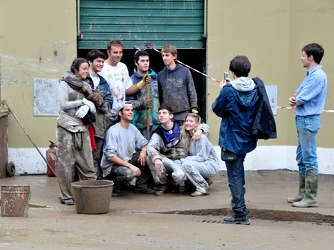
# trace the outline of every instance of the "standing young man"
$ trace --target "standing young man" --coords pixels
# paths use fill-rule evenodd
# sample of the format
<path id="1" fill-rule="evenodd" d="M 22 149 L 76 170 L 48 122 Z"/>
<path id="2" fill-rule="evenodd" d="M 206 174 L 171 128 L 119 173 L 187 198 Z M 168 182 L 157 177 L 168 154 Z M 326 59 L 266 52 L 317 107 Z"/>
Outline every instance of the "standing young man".
<path id="1" fill-rule="evenodd" d="M 187 113 L 191 112 L 196 113 L 198 108 L 197 101 L 197 95 L 193 79 L 189 69 L 180 64 L 176 62 L 178 53 L 176 47 L 171 45 L 167 45 L 162 48 L 161 52 L 163 61 L 165 65 L 164 69 L 158 73 L 158 77 L 159 97 L 161 105 L 170 107 L 174 115 L 173 121 L 176 121 L 180 124 L 182 124 Z"/>
<path id="2" fill-rule="evenodd" d="M 148 87 L 149 93 L 149 100 L 151 100 L 151 107 L 148 118 L 147 115 L 147 111 L 142 109 L 135 110 L 135 116 L 133 120 L 133 123 L 146 138 L 149 139 L 147 136 L 147 124 L 151 125 L 149 129 L 151 135 L 160 123 L 158 116 L 159 100 L 157 80 L 157 76 L 155 72 L 150 68 L 150 60 L 149 53 L 144 50 L 140 50 L 135 53 L 134 58 L 134 62 L 137 68 L 137 70 L 131 77 L 133 84 L 137 84 L 139 82 L 143 80 L 144 76 L 148 74 L 151 76 L 152 80 Z M 141 90 L 131 96 L 130 95 L 130 99 L 137 100 L 140 106 L 141 103 L 145 103 L 146 99 L 146 88 L 142 88 Z M 133 102 L 134 109 L 136 109 L 135 104 Z M 146 120 L 149 119 L 149 122 Z"/>
<path id="3" fill-rule="evenodd" d="M 299 192 L 297 196 L 288 198 L 287 201 L 295 207 L 317 207 L 318 205 L 317 197 L 318 185 L 318 165 L 316 149 L 317 147 L 316 140 L 316 136 L 321 126 L 321 120 L 320 116 L 323 111 L 325 103 L 327 87 L 327 77 L 320 64 L 324 54 L 324 50 L 320 44 L 312 43 L 305 46 L 302 50 L 301 60 L 304 66 L 307 70 L 306 77 L 297 90 L 289 98 L 289 104 L 294 107 L 296 116 L 295 119 L 298 138 L 296 154 L 296 158 L 299 169 Z"/>
<path id="4" fill-rule="evenodd" d="M 112 109 L 113 101 L 108 82 L 103 77 L 98 74 L 102 69 L 106 58 L 105 54 L 98 50 L 95 49 L 88 52 L 87 56 L 87 60 L 89 64 L 89 74 L 87 75 L 87 79 L 92 89 L 101 96 L 103 97 L 103 102 L 101 106 L 97 106 L 97 111 L 95 115 L 96 120 L 93 124 L 94 132 L 94 136 L 96 147 L 93 151 L 94 167 L 96 168 L 98 177 L 100 179 L 102 175 L 100 168 L 100 163 L 102 155 L 102 149 L 105 136 L 106 130 L 108 126 L 108 120 L 106 117 Z"/>
<path id="5" fill-rule="evenodd" d="M 107 50 L 108 56 L 107 60 L 104 62 L 104 66 L 100 74 L 106 79 L 109 84 L 111 92 L 113 96 L 113 113 L 116 118 L 119 109 L 123 106 L 126 100 L 126 95 L 130 95 L 135 93 L 150 83 L 151 79 L 150 75 L 148 74 L 144 76 L 142 81 L 133 86 L 127 66 L 123 63 L 121 61 L 123 54 L 123 44 L 118 40 L 111 40 L 108 44 Z"/>
<path id="6" fill-rule="evenodd" d="M 134 125 L 130 124 L 133 118 L 133 108 L 131 103 L 125 102 L 118 112 L 118 116 L 119 122 L 107 130 L 105 142 L 103 149 L 103 154 L 101 164 L 104 179 L 112 180 L 115 184 L 115 188 L 120 188 L 130 186 L 130 182 L 136 177 L 136 182 L 135 191 L 140 193 L 153 194 L 154 190 L 149 188 L 149 181 L 151 177 L 151 173 L 146 163 L 146 150 L 148 142 Z"/>
<path id="7" fill-rule="evenodd" d="M 212 106 L 213 113 L 222 118 L 220 127 L 219 144 L 222 150 L 222 160 L 225 160 L 230 191 L 232 195 L 232 209 L 234 213 L 232 217 L 223 219 L 222 223 L 233 224 L 242 224 L 246 225 L 250 224 L 248 217 L 248 210 L 245 203 L 245 191 L 244 160 L 247 154 L 256 148 L 257 143 L 257 139 L 252 133 L 252 127 L 255 119 L 259 97 L 257 86 L 252 79 L 248 77 L 252 65 L 246 56 L 237 56 L 230 61 L 229 69 L 232 73 L 233 81 L 228 78 L 220 84 L 221 91 Z M 225 159 L 223 155 L 227 153 L 231 154 L 229 158 Z"/>

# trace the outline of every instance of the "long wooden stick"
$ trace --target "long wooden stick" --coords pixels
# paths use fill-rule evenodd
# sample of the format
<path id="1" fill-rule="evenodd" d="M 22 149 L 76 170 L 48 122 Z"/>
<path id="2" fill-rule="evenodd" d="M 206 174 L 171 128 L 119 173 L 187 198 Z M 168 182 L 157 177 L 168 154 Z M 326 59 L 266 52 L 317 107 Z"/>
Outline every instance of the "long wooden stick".
<path id="1" fill-rule="evenodd" d="M 150 109 L 149 107 L 146 111 L 146 121 L 147 133 L 146 131 L 147 137 L 146 135 L 148 141 L 150 138 Z M 146 84 L 146 100 L 149 100 L 150 96 L 149 98 L 149 84 Z"/>
<path id="2" fill-rule="evenodd" d="M 49 168 L 53 173 L 56 177 L 56 174 L 52 167 L 51 166 L 47 161 L 43 154 L 41 152 L 32 140 L 31 138 L 26 131 L 23 126 L 18 119 L 11 109 L 6 101 L 3 101 L 3 102 L 7 107 L 8 109 L 14 117 L 16 121 L 17 121 L 20 126 L 31 142 L 37 150 L 44 160 Z"/>

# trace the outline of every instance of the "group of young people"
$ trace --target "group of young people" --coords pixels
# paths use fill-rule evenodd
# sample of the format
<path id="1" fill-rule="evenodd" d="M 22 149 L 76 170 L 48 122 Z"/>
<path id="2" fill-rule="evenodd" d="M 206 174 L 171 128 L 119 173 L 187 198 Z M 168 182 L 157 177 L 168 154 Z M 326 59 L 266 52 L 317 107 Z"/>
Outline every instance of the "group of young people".
<path id="1" fill-rule="evenodd" d="M 133 190 L 138 193 L 162 195 L 169 190 L 176 191 L 181 183 L 187 182 L 192 189 L 191 196 L 195 197 L 209 194 L 210 178 L 217 173 L 219 165 L 218 158 L 206 135 L 209 129 L 206 124 L 202 124 L 197 111 L 197 96 L 193 79 L 189 69 L 177 63 L 177 50 L 175 46 L 169 45 L 162 48 L 161 52 L 165 67 L 158 75 L 150 67 L 149 53 L 144 50 L 137 51 L 134 56 L 134 61 L 137 68 L 135 73 L 131 77 L 126 65 L 121 62 L 123 54 L 123 44 L 118 40 L 110 40 L 107 49 L 108 58 L 100 50 L 92 50 L 87 55 L 87 59 L 77 58 L 73 61 L 70 71 L 65 72 L 60 84 L 60 98 L 61 110 L 57 123 L 58 156 L 56 170 L 61 193 L 60 198 L 61 203 L 69 205 L 75 204 L 71 192 L 71 183 L 76 180 L 101 179 L 113 180 L 115 197 L 122 190 Z"/>
<path id="2" fill-rule="evenodd" d="M 74 60 L 69 71 L 64 74 L 59 88 L 61 111 L 57 121 L 58 156 L 56 170 L 61 193 L 60 202 L 69 205 L 75 204 L 71 193 L 71 183 L 76 180 L 99 179 L 106 179 L 114 181 L 114 195 L 118 195 L 118 190 L 133 190 L 139 193 L 162 195 L 168 191 L 179 191 L 180 184 L 188 182 L 192 197 L 203 196 L 209 194 L 209 186 L 212 182 L 211 178 L 219 171 L 219 161 L 213 146 L 207 138 L 209 127 L 202 123 L 197 111 L 197 96 L 194 83 L 189 69 L 177 63 L 177 49 L 170 44 L 162 48 L 161 52 L 165 68 L 157 74 L 150 68 L 148 51 L 136 51 L 134 58 L 137 70 L 131 77 L 126 65 L 122 63 L 123 45 L 119 40 L 111 40 L 107 48 L 108 58 L 99 49 L 88 52 L 87 59 L 79 58 Z M 221 159 L 225 162 L 228 178 L 228 183 L 232 197 L 231 201 L 233 213 L 231 217 L 223 218 L 222 222 L 230 224 L 250 224 L 244 196 L 245 192 L 244 161 L 247 154 L 256 148 L 258 139 L 276 138 L 276 125 L 265 88 L 261 79 L 248 77 L 252 65 L 246 56 L 236 56 L 230 62 L 229 69 L 232 73 L 232 79 L 228 78 L 220 83 L 221 91 L 212 105 L 212 110 L 221 120 L 219 139 L 221 150 Z M 300 186 L 298 195 L 287 200 L 297 207 L 317 206 L 318 168 L 316 154 L 316 134 L 320 127 L 320 115 L 324 106 L 327 83 L 327 79 L 319 64 L 323 55 L 323 48 L 317 44 L 309 44 L 302 49 L 302 61 L 308 72 L 306 79 L 289 99 L 289 103 L 296 108 L 296 123 L 298 134 L 297 158 L 300 174 Z M 310 118 L 315 125 L 308 126 Z"/>

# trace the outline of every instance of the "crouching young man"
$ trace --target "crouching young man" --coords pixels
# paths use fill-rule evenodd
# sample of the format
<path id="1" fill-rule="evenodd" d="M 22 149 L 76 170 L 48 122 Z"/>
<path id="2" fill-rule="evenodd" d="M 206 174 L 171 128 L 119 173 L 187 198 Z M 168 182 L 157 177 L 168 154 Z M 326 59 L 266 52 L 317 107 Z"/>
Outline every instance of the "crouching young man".
<path id="1" fill-rule="evenodd" d="M 158 110 L 158 117 L 161 124 L 155 131 L 151 138 L 147 149 L 148 157 L 147 162 L 150 169 L 157 188 L 155 195 L 159 196 L 166 193 L 170 180 L 173 187 L 173 191 L 177 191 L 178 187 L 185 179 L 185 173 L 182 169 L 180 159 L 188 157 L 188 150 L 182 147 L 180 141 L 180 129 L 178 123 L 172 121 L 173 117 L 172 110 L 166 106 L 160 106 Z M 205 124 L 200 124 L 198 129 L 192 139 L 199 139 L 203 131 L 206 135 L 209 130 L 209 126 Z"/>
<path id="2" fill-rule="evenodd" d="M 118 116 L 119 122 L 108 129 L 106 135 L 101 164 L 104 179 L 112 180 L 115 185 L 114 190 L 121 189 L 127 189 L 131 186 L 130 182 L 136 177 L 135 191 L 138 193 L 153 194 L 155 191 L 149 188 L 149 182 L 152 177 L 149 169 L 146 164 L 146 150 L 148 142 L 134 125 L 130 124 L 134 116 L 132 104 L 127 101 L 118 112 Z"/>

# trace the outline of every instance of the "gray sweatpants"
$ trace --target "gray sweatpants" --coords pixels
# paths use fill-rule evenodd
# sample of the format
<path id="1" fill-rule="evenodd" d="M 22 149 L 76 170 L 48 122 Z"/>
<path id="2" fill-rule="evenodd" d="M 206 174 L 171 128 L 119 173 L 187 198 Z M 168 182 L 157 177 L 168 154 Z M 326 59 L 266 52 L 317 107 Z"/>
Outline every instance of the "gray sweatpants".
<path id="1" fill-rule="evenodd" d="M 197 191 L 204 193 L 206 191 L 205 188 L 208 188 L 208 184 L 206 180 L 203 178 L 209 178 L 214 176 L 217 172 L 217 167 L 214 167 L 215 162 L 210 162 L 209 160 L 205 162 L 201 162 L 193 161 L 186 160 L 186 161 L 182 163 L 182 169 L 184 170 L 188 180 L 195 186 Z"/>
<path id="2" fill-rule="evenodd" d="M 90 139 L 87 131 L 74 133 L 70 132 L 63 128 L 58 126 L 57 129 L 57 153 L 56 174 L 60 189 L 60 200 L 62 201 L 73 198 L 71 190 L 71 183 L 78 180 L 90 180 L 88 179 L 96 180 L 96 172 L 93 163 L 92 151 L 91 146 Z"/>

